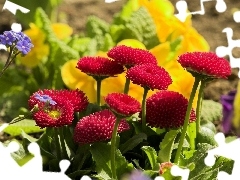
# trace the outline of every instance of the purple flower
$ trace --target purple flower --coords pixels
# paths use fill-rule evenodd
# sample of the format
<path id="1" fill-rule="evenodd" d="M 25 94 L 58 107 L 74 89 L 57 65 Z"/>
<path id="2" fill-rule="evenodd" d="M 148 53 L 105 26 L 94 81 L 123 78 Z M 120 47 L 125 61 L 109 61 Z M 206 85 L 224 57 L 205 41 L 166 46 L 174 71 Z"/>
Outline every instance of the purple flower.
<path id="1" fill-rule="evenodd" d="M 2 34 L 4 35 L 0 35 L 0 43 L 7 46 L 11 46 L 16 40 L 16 36 L 13 35 L 16 34 L 12 31 L 6 31 Z"/>
<path id="2" fill-rule="evenodd" d="M 35 98 L 42 102 L 47 103 L 48 102 L 52 105 L 56 105 L 57 103 L 53 100 L 52 99 L 49 95 L 43 95 L 37 94 L 36 93 Z"/>
<path id="3" fill-rule="evenodd" d="M 23 41 L 18 41 L 16 45 L 16 48 L 21 52 L 22 52 L 23 55 L 25 55 L 30 51 L 32 46 L 30 46 L 32 45 L 25 40 L 21 40 Z"/>
<path id="4" fill-rule="evenodd" d="M 231 91 L 226 95 L 222 95 L 220 100 L 222 105 L 223 105 L 223 119 L 222 123 L 223 131 L 224 133 L 228 133 L 230 130 L 232 126 L 232 121 L 234 110 L 234 101 L 236 93 L 236 90 L 232 91 Z"/>
<path id="5" fill-rule="evenodd" d="M 151 180 L 151 178 L 150 178 L 143 173 L 143 172 L 138 170 L 134 170 L 129 176 L 128 175 L 126 179 L 129 180 Z"/>
<path id="6" fill-rule="evenodd" d="M 10 31 L 4 31 L 3 35 L 0 35 L 0 44 L 4 45 L 8 47 L 16 48 L 17 52 L 19 52 L 23 54 L 21 55 L 26 55 L 30 50 L 33 46 L 29 37 L 27 36 L 22 32 L 16 32 L 12 30 Z"/>

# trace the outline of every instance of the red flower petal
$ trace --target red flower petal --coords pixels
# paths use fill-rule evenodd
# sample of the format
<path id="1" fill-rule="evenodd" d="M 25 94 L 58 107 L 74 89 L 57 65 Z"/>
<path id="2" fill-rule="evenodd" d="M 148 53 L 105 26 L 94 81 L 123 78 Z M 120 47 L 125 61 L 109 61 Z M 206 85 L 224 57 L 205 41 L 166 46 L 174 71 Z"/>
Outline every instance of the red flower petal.
<path id="1" fill-rule="evenodd" d="M 178 62 L 185 68 L 190 71 L 193 71 L 200 74 L 208 76 L 211 78 L 227 78 L 230 74 L 231 76 L 231 68 L 229 63 L 226 59 L 218 57 L 215 53 L 211 52 L 188 52 L 190 53 L 181 54 L 183 55 L 179 56 Z"/>
<path id="2" fill-rule="evenodd" d="M 134 84 L 137 84 L 143 87 L 147 87 L 151 89 L 166 90 L 168 87 L 172 82 L 172 80 L 168 72 L 163 68 L 156 65 L 150 64 L 144 64 L 140 65 L 137 65 L 127 70 L 126 77 L 130 79 Z"/>
<path id="3" fill-rule="evenodd" d="M 119 93 L 110 93 L 112 94 L 108 94 L 105 98 L 105 101 L 112 110 L 117 113 L 124 116 L 130 116 L 136 113 L 141 111 L 141 105 L 137 100 L 130 96 L 125 94 Z"/>
<path id="4" fill-rule="evenodd" d="M 119 45 L 121 46 L 116 46 L 111 49 L 107 54 L 109 57 L 113 59 L 118 63 L 124 66 L 129 67 L 139 64 L 149 63 L 157 65 L 157 62 L 156 57 L 147 50 L 140 49 L 136 48 L 129 47 L 124 45 Z"/>
<path id="5" fill-rule="evenodd" d="M 88 103 L 89 103 L 87 98 L 83 92 L 77 89 L 75 90 L 60 90 L 58 91 L 58 95 L 63 97 L 71 102 L 74 108 L 75 113 L 76 112 L 79 112 L 85 110 L 88 105 Z"/>
<path id="6" fill-rule="evenodd" d="M 146 121 L 151 127 L 166 128 L 177 128 L 183 126 L 187 109 L 188 104 L 188 100 L 182 95 L 177 92 L 171 91 L 163 91 L 165 90 L 158 92 L 147 99 L 146 104 Z M 195 113 L 192 109 L 190 117 L 190 122 L 194 122 L 196 118 Z"/>
<path id="7" fill-rule="evenodd" d="M 84 144 L 88 144 L 92 143 L 106 140 L 111 139 L 114 126 L 115 122 L 116 122 L 116 118 L 113 113 L 109 110 L 103 110 L 98 112 L 97 112 L 88 116 L 86 116 L 81 119 L 80 119 L 75 128 L 74 133 L 74 140 L 79 143 Z M 130 128 L 128 124 L 125 120 L 121 120 L 118 127 L 118 133 L 120 133 Z"/>
<path id="8" fill-rule="evenodd" d="M 42 128 L 49 127 L 60 127 L 66 125 L 70 125 L 72 122 L 74 117 L 73 116 L 74 110 L 72 105 L 70 102 L 70 101 L 64 99 L 64 98 L 56 96 L 53 97 L 54 101 L 58 104 L 54 105 L 50 105 L 45 108 L 43 106 L 39 108 L 39 110 L 33 113 L 33 118 L 36 122 L 37 125 Z"/>
<path id="9" fill-rule="evenodd" d="M 111 61 L 110 59 L 103 57 L 93 57 L 87 56 L 80 59 L 77 64 L 77 68 L 83 72 L 92 76 L 113 76 L 119 74 L 121 74 L 124 70 L 122 66 L 114 61 Z"/>

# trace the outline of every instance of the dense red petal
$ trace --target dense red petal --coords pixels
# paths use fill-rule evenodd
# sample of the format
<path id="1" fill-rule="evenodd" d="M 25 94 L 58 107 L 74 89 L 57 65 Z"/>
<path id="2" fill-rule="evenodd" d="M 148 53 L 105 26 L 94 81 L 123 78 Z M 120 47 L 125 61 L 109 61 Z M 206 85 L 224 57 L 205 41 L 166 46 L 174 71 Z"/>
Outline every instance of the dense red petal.
<path id="1" fill-rule="evenodd" d="M 188 104 L 188 100 L 182 95 L 177 92 L 171 91 L 163 91 L 165 90 L 158 92 L 153 95 L 147 99 L 146 104 L 146 122 L 147 122 L 149 126 L 153 127 L 164 128 L 177 128 L 183 126 L 187 109 Z M 190 117 L 190 122 L 194 122 L 196 118 L 195 113 L 192 109 Z"/>
<path id="2" fill-rule="evenodd" d="M 74 116 L 73 118 L 74 110 L 72 104 L 71 105 L 70 101 L 63 99 L 62 97 L 54 96 L 54 101 L 58 104 L 54 105 L 50 105 L 46 107 L 40 107 L 37 111 L 33 113 L 33 118 L 36 122 L 37 125 L 42 128 L 49 127 L 60 127 L 65 125 L 69 125 L 72 123 Z M 59 113 L 59 116 L 57 117 L 53 117 L 51 116 L 51 112 L 55 112 Z"/>
<path id="3" fill-rule="evenodd" d="M 58 92 L 59 96 L 60 96 L 64 97 L 71 102 L 74 108 L 75 113 L 76 112 L 79 112 L 85 110 L 89 103 L 87 97 L 83 92 L 77 89 L 75 90 L 59 90 Z"/>
<path id="4" fill-rule="evenodd" d="M 74 138 L 75 142 L 83 144 L 88 144 L 92 143 L 106 140 L 111 139 L 114 126 L 115 122 L 116 122 L 116 118 L 113 113 L 109 110 L 103 110 L 98 112 L 97 112 L 88 116 L 86 116 L 81 119 L 80 119 L 75 128 L 74 133 Z M 121 120 L 118 127 L 118 133 L 120 133 L 130 128 L 128 124 L 125 120 Z"/>
<path id="5" fill-rule="evenodd" d="M 95 57 L 85 56 L 87 57 L 83 57 L 78 61 L 77 66 L 78 69 L 87 74 L 93 76 L 113 76 L 119 74 L 120 74 L 124 71 L 123 66 L 122 66 L 114 61 L 104 57 Z"/>
<path id="6" fill-rule="evenodd" d="M 172 80 L 168 72 L 163 68 L 156 65 L 150 64 L 143 64 L 141 65 L 137 65 L 127 70 L 126 77 L 130 79 L 134 84 L 137 84 L 143 87 L 147 87 L 151 89 L 166 90 L 171 83 L 172 83 Z"/>
<path id="7" fill-rule="evenodd" d="M 215 53 L 211 52 L 189 52 L 179 56 L 178 62 L 185 68 L 190 71 L 192 71 L 196 72 L 200 74 L 209 76 L 211 78 L 227 78 L 230 74 L 231 76 L 231 69 L 230 64 L 226 59 L 218 57 Z"/>
<path id="8" fill-rule="evenodd" d="M 125 94 L 119 93 L 110 93 L 112 94 L 108 94 L 105 98 L 105 101 L 112 110 L 117 113 L 124 116 L 130 116 L 136 113 L 141 111 L 141 105 L 137 100 L 130 96 Z"/>
<path id="9" fill-rule="evenodd" d="M 157 65 L 157 62 L 156 57 L 147 50 L 135 48 L 129 47 L 124 45 L 114 46 L 111 50 L 109 50 L 107 54 L 108 56 L 109 57 L 113 59 L 118 63 L 124 66 L 130 67 L 135 65 L 140 64 L 149 63 Z"/>
<path id="10" fill-rule="evenodd" d="M 30 98 L 28 102 L 30 110 L 31 109 L 37 104 L 42 106 L 45 104 L 37 99 L 35 97 L 36 94 L 43 95 L 48 95 L 54 99 L 55 96 L 59 97 L 63 97 L 63 101 L 67 100 L 70 101 L 73 106 L 75 112 L 77 112 L 85 110 L 88 104 L 88 100 L 84 93 L 81 91 L 77 89 L 75 90 L 61 90 L 43 89 L 45 90 L 40 90 L 34 93 Z"/>

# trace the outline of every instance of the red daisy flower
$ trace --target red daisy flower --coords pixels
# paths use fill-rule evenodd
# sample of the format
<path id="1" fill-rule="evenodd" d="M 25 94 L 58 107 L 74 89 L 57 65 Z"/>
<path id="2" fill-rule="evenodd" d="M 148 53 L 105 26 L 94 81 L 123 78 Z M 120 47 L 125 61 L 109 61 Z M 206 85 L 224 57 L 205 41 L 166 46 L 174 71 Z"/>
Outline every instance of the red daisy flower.
<path id="1" fill-rule="evenodd" d="M 84 93 L 81 91 L 77 89 L 75 90 L 59 90 L 43 89 L 45 90 L 40 90 L 36 92 L 31 96 L 30 97 L 29 101 L 28 101 L 30 109 L 32 109 L 36 104 L 40 105 L 40 104 L 44 105 L 47 101 L 49 101 L 51 105 L 51 98 L 54 98 L 54 96 L 63 97 L 63 100 L 69 100 L 72 105 L 74 109 L 74 112 L 84 111 L 82 110 L 86 109 L 86 108 L 88 104 L 88 100 Z"/>
<path id="2" fill-rule="evenodd" d="M 52 100 L 57 103 L 54 105 L 43 106 L 41 103 L 37 111 L 33 112 L 33 118 L 36 122 L 37 125 L 42 128 L 49 127 L 60 127 L 65 125 L 69 125 L 72 123 L 74 116 L 73 118 L 74 110 L 72 104 L 71 105 L 70 101 L 65 100 L 65 98 L 57 96 L 53 96 L 52 99 Z"/>
<path id="3" fill-rule="evenodd" d="M 181 65 L 189 71 L 193 73 L 196 73 L 202 75 L 207 76 L 207 78 L 227 78 L 230 74 L 231 76 L 231 68 L 229 63 L 226 59 L 218 57 L 215 53 L 211 52 L 191 52 L 180 55 L 178 61 Z"/>
<path id="4" fill-rule="evenodd" d="M 120 74 L 124 71 L 123 66 L 122 66 L 114 61 L 104 57 L 95 57 L 85 56 L 87 57 L 82 57 L 78 62 L 76 67 L 83 72 L 91 76 L 101 76 L 106 77 L 113 76 L 119 74 Z"/>
<path id="5" fill-rule="evenodd" d="M 108 94 L 105 98 L 105 101 L 112 110 L 118 114 L 122 115 L 123 116 L 130 116 L 136 113 L 141 111 L 141 105 L 137 100 L 130 96 L 125 94 L 119 93 L 110 93 L 112 94 Z"/>
<path id="6" fill-rule="evenodd" d="M 128 68 L 135 65 L 140 64 L 149 63 L 157 65 L 157 62 L 156 57 L 147 50 L 140 49 L 136 48 L 129 47 L 124 45 L 119 45 L 121 46 L 116 46 L 109 50 L 107 54 L 109 57 L 113 59 L 120 64 L 127 67 Z"/>
<path id="7" fill-rule="evenodd" d="M 75 142 L 83 144 L 90 144 L 92 143 L 106 140 L 111 139 L 114 126 L 115 122 L 116 122 L 116 118 L 113 113 L 109 110 L 103 110 L 95 113 L 88 116 L 82 117 L 84 118 L 80 119 L 75 128 L 74 133 L 74 138 Z M 118 127 L 118 131 L 116 132 L 120 133 L 130 128 L 128 123 L 125 120 L 121 120 Z"/>
<path id="8" fill-rule="evenodd" d="M 153 64 L 143 64 L 141 65 L 137 65 L 127 70 L 126 77 L 130 79 L 134 84 L 137 84 L 143 87 L 147 87 L 150 89 L 166 90 L 168 87 L 172 82 L 172 80 L 168 72 L 163 68 Z"/>
<path id="9" fill-rule="evenodd" d="M 85 93 L 77 89 L 75 90 L 60 90 L 58 91 L 58 95 L 61 96 L 65 98 L 71 102 L 74 108 L 75 113 L 76 112 L 79 112 L 85 110 L 89 103 L 88 100 L 87 96 L 85 96 Z"/>
<path id="10" fill-rule="evenodd" d="M 182 95 L 177 92 L 164 90 L 159 92 L 158 92 L 153 95 L 147 99 L 146 104 L 146 121 L 151 127 L 164 128 L 177 128 L 183 126 L 187 109 L 188 104 L 188 100 Z M 192 122 L 196 120 L 196 116 L 194 110 L 192 110 L 190 116 L 190 121 L 188 122 Z"/>

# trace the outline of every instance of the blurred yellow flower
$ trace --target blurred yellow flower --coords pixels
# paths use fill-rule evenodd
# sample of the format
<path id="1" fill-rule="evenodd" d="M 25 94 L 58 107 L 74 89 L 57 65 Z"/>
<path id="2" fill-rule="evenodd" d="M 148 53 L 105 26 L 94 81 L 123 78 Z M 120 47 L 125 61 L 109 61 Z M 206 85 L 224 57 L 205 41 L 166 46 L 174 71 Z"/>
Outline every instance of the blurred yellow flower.
<path id="1" fill-rule="evenodd" d="M 73 30 L 69 25 L 61 23 L 53 23 L 52 26 L 52 28 L 56 36 L 61 40 L 65 39 L 66 38 L 71 36 L 73 32 Z"/>
<path id="2" fill-rule="evenodd" d="M 174 7 L 170 1 L 166 0 L 136 0 L 138 5 L 137 7 L 136 5 L 136 11 L 139 7 L 143 6 L 148 10 L 152 17 L 155 23 L 157 30 L 157 34 L 160 41 L 161 42 L 166 42 L 170 35 L 171 35 L 171 40 L 173 40 L 180 36 L 184 37 L 183 38 L 179 51 L 179 54 L 186 52 L 195 51 L 209 51 L 209 46 L 205 39 L 192 27 L 191 16 L 187 16 L 189 17 L 183 22 L 176 18 L 174 14 Z"/>
<path id="3" fill-rule="evenodd" d="M 66 86 L 70 89 L 77 89 L 77 88 L 83 91 L 87 96 L 90 102 L 96 102 L 96 98 L 95 81 L 92 77 L 82 72 L 78 69 L 76 67 L 78 60 L 70 60 L 64 64 L 61 69 L 61 73 L 62 79 Z"/>
<path id="4" fill-rule="evenodd" d="M 49 52 L 49 47 L 46 43 L 45 45 L 45 39 L 46 37 L 43 31 L 36 26 L 35 24 L 31 23 L 30 25 L 30 29 L 29 29 L 23 32 L 28 36 L 29 36 L 34 46 L 29 53 L 25 56 L 24 57 L 20 56 L 18 58 L 22 64 L 30 68 L 37 66 L 40 61 L 44 58 L 48 56 Z"/>
<path id="5" fill-rule="evenodd" d="M 48 56 L 49 52 L 49 48 L 48 44 L 45 43 L 46 37 L 46 36 L 42 30 L 35 25 L 36 24 L 31 23 L 30 25 L 30 29 L 24 31 L 25 34 L 29 36 L 34 46 L 29 53 L 25 56 L 24 57 L 20 56 L 18 58 L 21 63 L 27 67 L 32 68 L 38 65 L 42 60 Z M 59 23 L 55 23 L 51 25 L 54 32 L 57 37 L 58 38 L 62 40 L 70 36 L 71 35 L 73 31 L 71 27 L 66 24 Z"/>

